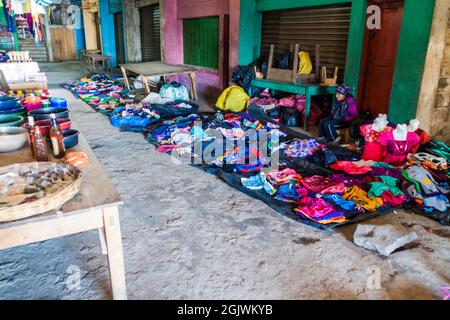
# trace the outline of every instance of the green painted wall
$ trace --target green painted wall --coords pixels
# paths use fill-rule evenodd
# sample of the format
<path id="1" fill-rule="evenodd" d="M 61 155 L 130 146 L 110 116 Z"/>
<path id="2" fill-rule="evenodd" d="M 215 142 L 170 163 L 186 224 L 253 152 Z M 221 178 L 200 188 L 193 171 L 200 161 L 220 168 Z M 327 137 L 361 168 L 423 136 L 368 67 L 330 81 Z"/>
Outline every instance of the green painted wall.
<path id="1" fill-rule="evenodd" d="M 215 69 L 219 69 L 219 17 L 209 17 L 205 18 L 185 19 L 183 21 L 183 35 L 184 39 L 189 39 L 189 41 L 184 41 L 184 63 L 190 65 L 201 66 Z"/>
<path id="2" fill-rule="evenodd" d="M 435 0 L 405 0 L 405 10 L 400 37 L 398 55 L 394 75 L 394 80 L 390 106 L 390 119 L 396 123 L 406 122 L 416 117 L 418 100 L 419 96 L 433 15 Z M 348 3 L 352 3 L 352 8 L 347 55 L 345 80 L 352 88 L 354 95 L 358 90 L 362 52 L 366 22 L 367 0 L 241 0 L 241 22 L 239 52 L 239 64 L 245 65 L 253 62 L 260 57 L 261 45 L 262 12 L 266 11 Z"/>
<path id="3" fill-rule="evenodd" d="M 256 12 L 256 2 L 253 0 L 241 0 L 240 11 L 240 21 L 239 44 L 239 65 L 247 65 L 253 62 L 260 57 L 262 36 L 262 15 L 260 12 Z"/>
<path id="4" fill-rule="evenodd" d="M 250 64 L 260 57 L 261 49 L 262 17 L 262 12 L 276 10 L 307 7 L 348 3 L 352 3 L 352 12 L 350 24 L 350 30 L 347 57 L 345 80 L 352 88 L 353 93 L 356 94 L 359 80 L 361 61 L 361 54 L 363 45 L 367 3 L 367 0 L 279 0 L 275 1 L 271 0 L 241 0 L 241 25 L 240 34 L 239 63 L 242 65 Z"/>
<path id="5" fill-rule="evenodd" d="M 417 113 L 417 108 L 428 46 L 435 4 L 435 0 L 406 0 L 403 20 L 399 42 L 399 48 L 394 76 L 393 90 L 391 96 L 389 118 L 396 123 L 405 123 L 416 117 Z"/>

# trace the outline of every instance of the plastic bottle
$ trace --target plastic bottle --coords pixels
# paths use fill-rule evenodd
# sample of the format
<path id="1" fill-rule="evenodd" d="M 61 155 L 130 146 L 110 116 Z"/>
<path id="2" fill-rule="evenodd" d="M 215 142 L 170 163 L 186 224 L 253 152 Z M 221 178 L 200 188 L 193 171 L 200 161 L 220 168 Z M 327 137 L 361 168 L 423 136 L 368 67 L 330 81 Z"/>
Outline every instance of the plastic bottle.
<path id="1" fill-rule="evenodd" d="M 60 159 L 64 157 L 66 153 L 64 143 L 64 138 L 63 133 L 60 127 L 57 122 L 56 116 L 55 114 L 51 114 L 51 122 L 50 137 L 52 144 L 53 150 L 53 154 L 55 158 Z"/>
<path id="2" fill-rule="evenodd" d="M 29 115 L 28 120 L 28 126 L 29 138 L 29 142 L 31 149 L 33 158 L 34 156 L 35 158 L 35 122 L 33 117 Z"/>

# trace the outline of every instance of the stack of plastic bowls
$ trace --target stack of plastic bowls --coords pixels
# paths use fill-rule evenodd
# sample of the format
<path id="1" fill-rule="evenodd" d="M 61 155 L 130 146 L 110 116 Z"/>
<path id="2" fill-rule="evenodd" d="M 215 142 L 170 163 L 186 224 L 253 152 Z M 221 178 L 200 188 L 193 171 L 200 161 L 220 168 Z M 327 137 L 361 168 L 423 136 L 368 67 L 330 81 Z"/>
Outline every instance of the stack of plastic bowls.
<path id="1" fill-rule="evenodd" d="M 3 96 L 4 97 L 0 97 L 0 115 L 3 120 L 0 122 L 4 123 L 15 122 L 20 120 L 20 117 L 23 120 L 27 113 L 25 109 L 26 108 L 21 107 L 18 100 L 16 98 Z"/>

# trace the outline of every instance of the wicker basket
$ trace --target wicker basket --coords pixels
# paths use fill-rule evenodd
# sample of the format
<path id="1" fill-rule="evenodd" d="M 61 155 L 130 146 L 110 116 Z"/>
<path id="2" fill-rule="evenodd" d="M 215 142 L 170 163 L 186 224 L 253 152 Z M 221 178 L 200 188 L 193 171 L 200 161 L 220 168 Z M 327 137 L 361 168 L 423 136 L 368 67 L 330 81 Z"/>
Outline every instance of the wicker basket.
<path id="1" fill-rule="evenodd" d="M 77 176 L 77 178 L 63 187 L 55 193 L 49 194 L 43 198 L 35 201 L 5 208 L 0 208 L 0 222 L 6 222 L 20 220 L 52 211 L 61 207 L 79 193 L 82 178 L 79 170 L 71 165 L 63 164 L 70 168 Z M 41 172 L 45 171 L 56 164 L 54 163 L 29 163 L 25 164 L 16 164 L 6 167 L 0 168 L 0 175 L 8 172 L 20 170 L 25 170 L 33 168 L 37 168 Z"/>

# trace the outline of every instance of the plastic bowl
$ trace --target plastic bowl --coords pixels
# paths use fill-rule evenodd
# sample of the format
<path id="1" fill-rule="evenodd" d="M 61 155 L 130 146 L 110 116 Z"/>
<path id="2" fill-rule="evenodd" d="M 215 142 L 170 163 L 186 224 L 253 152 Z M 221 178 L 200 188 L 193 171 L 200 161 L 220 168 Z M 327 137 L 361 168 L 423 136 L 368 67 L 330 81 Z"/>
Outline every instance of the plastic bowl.
<path id="1" fill-rule="evenodd" d="M 24 128 L 12 127 L 0 127 L 0 153 L 12 152 L 20 149 L 24 147 L 28 140 L 28 132 Z"/>
<path id="2" fill-rule="evenodd" d="M 48 136 L 50 132 L 51 122 L 50 118 L 47 120 L 40 120 L 35 122 L 35 126 L 38 127 L 43 135 Z M 63 131 L 65 130 L 69 130 L 71 127 L 71 121 L 70 119 L 58 118 L 57 121 Z"/>
<path id="3" fill-rule="evenodd" d="M 79 136 L 80 132 L 76 130 L 65 130 L 64 132 L 63 130 L 64 140 L 63 139 L 64 143 L 66 149 L 70 149 L 76 147 L 79 143 Z"/>
<path id="4" fill-rule="evenodd" d="M 21 114 L 26 113 L 26 111 L 25 107 L 19 107 L 12 109 L 0 110 L 0 115 L 6 115 L 17 114 Z"/>
<path id="5" fill-rule="evenodd" d="M 20 108 L 20 104 L 18 100 L 15 98 L 2 96 L 1 98 L 0 96 L 0 110 L 12 110 Z"/>
<path id="6" fill-rule="evenodd" d="M 36 121 L 42 120 L 46 120 L 51 119 L 51 114 L 55 114 L 57 119 L 65 119 L 69 118 L 69 112 L 67 109 L 59 108 L 45 108 L 39 110 L 33 111 L 28 113 L 29 116 L 33 116 Z"/>
<path id="7" fill-rule="evenodd" d="M 21 125 L 24 121 L 24 119 L 22 116 L 14 115 L 0 115 L 0 127 L 17 127 Z"/>

